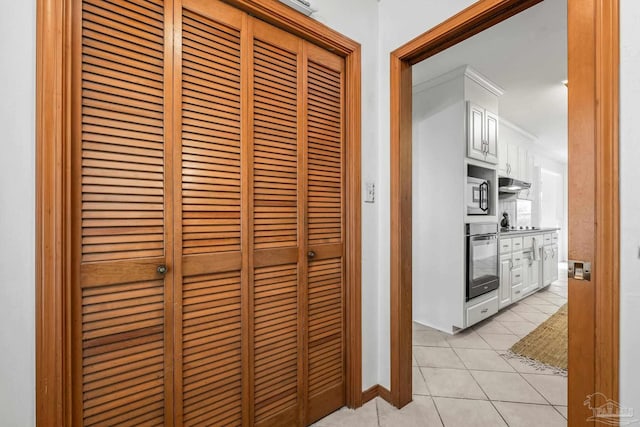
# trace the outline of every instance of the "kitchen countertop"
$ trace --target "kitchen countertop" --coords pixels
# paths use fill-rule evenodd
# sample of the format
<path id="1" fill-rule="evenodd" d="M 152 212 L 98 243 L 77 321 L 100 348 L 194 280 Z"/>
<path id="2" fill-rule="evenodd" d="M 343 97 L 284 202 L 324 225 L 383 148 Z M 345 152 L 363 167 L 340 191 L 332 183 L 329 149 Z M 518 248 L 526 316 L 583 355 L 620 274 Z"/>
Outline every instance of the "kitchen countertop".
<path id="1" fill-rule="evenodd" d="M 515 236 L 519 236 L 531 234 L 541 234 L 559 231 L 561 228 L 541 228 L 533 230 L 529 229 L 530 230 L 520 230 L 500 231 L 499 233 L 500 237 L 506 238 Z"/>

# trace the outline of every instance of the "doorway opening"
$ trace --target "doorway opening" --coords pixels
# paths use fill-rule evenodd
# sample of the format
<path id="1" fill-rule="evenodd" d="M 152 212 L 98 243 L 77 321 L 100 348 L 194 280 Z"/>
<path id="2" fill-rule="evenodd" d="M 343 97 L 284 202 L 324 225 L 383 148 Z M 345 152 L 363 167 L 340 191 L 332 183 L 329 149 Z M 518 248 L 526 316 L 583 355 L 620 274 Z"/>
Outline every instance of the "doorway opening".
<path id="1" fill-rule="evenodd" d="M 453 388 L 451 378 L 435 369 L 460 369 L 455 373 L 490 400 L 504 392 L 497 377 L 544 401 L 556 416 L 578 419 L 590 416 L 582 404 L 586 396 L 597 391 L 615 400 L 617 396 L 617 170 L 617 86 L 617 4 L 595 7 L 571 0 L 567 2 L 509 1 L 501 2 L 481 1 L 394 51 L 391 57 L 391 392 L 393 404 L 400 407 L 412 400 L 416 379 Z M 555 93 L 564 95 L 564 105 L 555 98 L 546 111 L 529 98 L 523 107 L 499 101 L 509 88 L 520 102 L 525 96 L 508 77 L 508 67 L 482 62 L 492 56 L 472 48 L 460 62 L 440 60 L 451 52 L 473 42 L 473 36 L 484 38 L 515 22 L 554 6 L 566 7 L 568 27 L 563 28 L 568 45 L 559 58 L 564 61 L 566 77 L 553 76 L 553 67 L 527 67 L 515 75 L 522 77 L 521 88 L 544 92 L 537 79 L 552 78 Z M 555 406 L 542 389 L 547 379 L 530 376 L 502 354 L 531 332 L 567 301 L 571 301 L 568 316 L 568 379 L 555 380 L 566 392 Z M 513 70 L 538 54 L 535 43 L 551 37 L 554 18 L 563 21 L 562 12 L 550 10 L 537 38 L 526 41 L 504 36 L 490 39 L 488 50 L 497 51 Z M 564 138 L 567 153 L 559 168 L 553 167 L 552 145 L 545 146 L 557 117 L 532 121 L 535 110 L 550 114 L 558 104 L 567 111 L 568 140 Z M 588 281 L 568 280 L 560 260 L 584 259 L 599 267 Z M 419 356 L 412 352 L 412 323 L 422 317 L 421 324 L 448 333 L 446 337 L 419 325 L 415 338 L 426 345 Z M 424 59 L 432 68 L 424 81 L 416 82 Z M 429 260 L 448 252 L 457 254 L 430 266 Z M 425 366 L 426 376 L 418 359 L 425 363 L 455 364 L 459 366 Z M 510 55 L 500 42 L 521 50 Z M 419 115 L 438 125 L 430 130 L 428 120 L 416 123 Z M 519 138 L 540 144 L 531 150 Z M 503 320 L 487 326 L 491 314 Z M 500 138 L 515 129 L 518 138 Z M 415 83 L 425 92 L 429 96 L 418 97 Z M 445 129 L 457 142 L 453 145 L 444 136 Z M 543 178 L 550 170 L 562 179 Z M 436 178 L 423 176 L 432 171 L 441 174 Z M 419 162 L 419 157 L 432 160 L 427 166 Z M 421 236 L 415 230 L 431 225 Z M 433 160 L 437 153 L 449 158 Z M 428 272 L 415 272 L 427 266 Z M 596 113 L 596 98 L 601 102 Z M 557 136 L 564 131 L 556 126 Z"/>
<path id="2" fill-rule="evenodd" d="M 412 95 L 413 301 L 413 395 L 430 394 L 445 423 L 460 412 L 461 407 L 470 409 L 486 420 L 505 418 L 507 424 L 514 413 L 527 411 L 550 426 L 566 424 L 567 388 L 567 278 L 559 275 L 560 261 L 566 261 L 566 217 L 567 127 L 567 29 L 567 4 L 562 0 L 549 0 L 538 4 L 490 28 L 412 66 Z"/>

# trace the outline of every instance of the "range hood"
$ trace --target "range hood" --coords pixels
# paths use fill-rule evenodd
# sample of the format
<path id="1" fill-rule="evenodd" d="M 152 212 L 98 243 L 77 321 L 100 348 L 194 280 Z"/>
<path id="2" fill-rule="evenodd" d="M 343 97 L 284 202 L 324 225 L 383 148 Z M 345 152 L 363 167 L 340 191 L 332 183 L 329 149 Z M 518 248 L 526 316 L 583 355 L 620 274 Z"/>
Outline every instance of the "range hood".
<path id="1" fill-rule="evenodd" d="M 507 177 L 499 177 L 499 193 L 517 193 L 523 190 L 529 189 L 532 185 L 530 183 Z"/>

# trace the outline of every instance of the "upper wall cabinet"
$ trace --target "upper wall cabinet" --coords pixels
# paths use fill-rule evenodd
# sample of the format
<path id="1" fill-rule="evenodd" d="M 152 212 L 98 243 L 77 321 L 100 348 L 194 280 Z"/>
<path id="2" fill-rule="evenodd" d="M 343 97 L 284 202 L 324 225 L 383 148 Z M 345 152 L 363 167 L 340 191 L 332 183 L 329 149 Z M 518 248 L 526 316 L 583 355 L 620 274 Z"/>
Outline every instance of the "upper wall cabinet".
<path id="1" fill-rule="evenodd" d="M 468 100 L 467 105 L 467 157 L 493 164 L 498 164 L 498 116 L 484 108 Z"/>

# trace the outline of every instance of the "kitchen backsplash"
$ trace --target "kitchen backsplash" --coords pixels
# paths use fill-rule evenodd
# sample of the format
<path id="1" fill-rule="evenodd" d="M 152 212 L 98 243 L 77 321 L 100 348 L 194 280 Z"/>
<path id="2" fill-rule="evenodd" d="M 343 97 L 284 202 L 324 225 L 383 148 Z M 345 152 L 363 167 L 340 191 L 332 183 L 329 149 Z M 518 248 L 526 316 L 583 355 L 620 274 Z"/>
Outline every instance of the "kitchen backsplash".
<path id="1" fill-rule="evenodd" d="M 503 217 L 503 212 L 507 212 L 509 214 L 510 224 L 515 226 L 516 222 L 516 197 L 511 197 L 506 199 L 499 199 L 499 215 L 498 215 L 500 222 Z"/>

